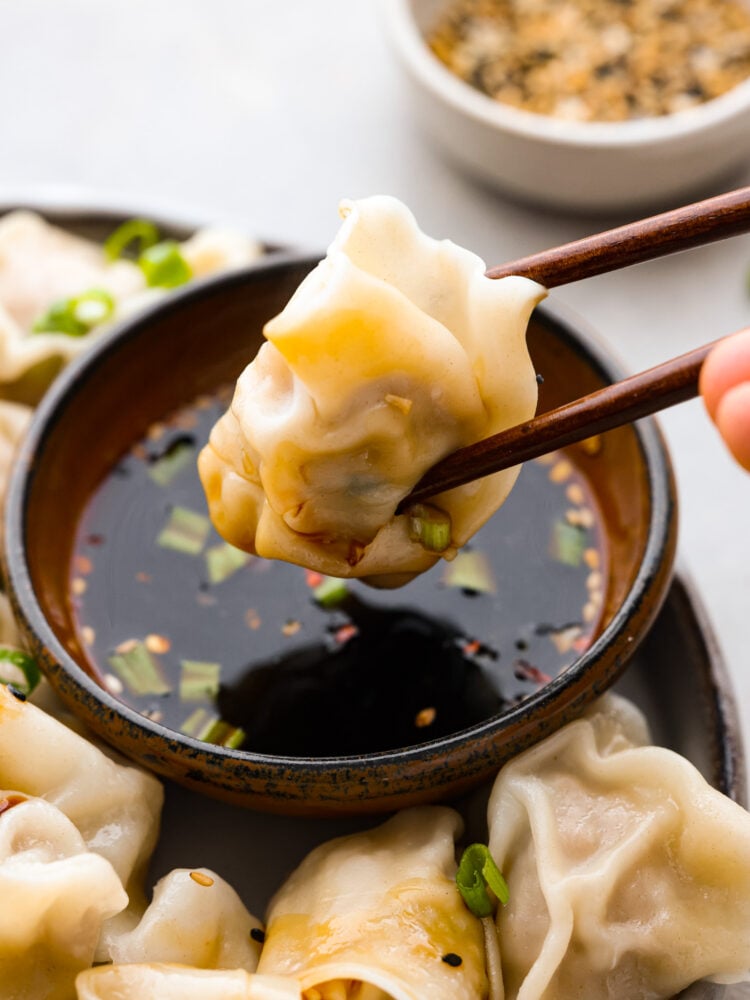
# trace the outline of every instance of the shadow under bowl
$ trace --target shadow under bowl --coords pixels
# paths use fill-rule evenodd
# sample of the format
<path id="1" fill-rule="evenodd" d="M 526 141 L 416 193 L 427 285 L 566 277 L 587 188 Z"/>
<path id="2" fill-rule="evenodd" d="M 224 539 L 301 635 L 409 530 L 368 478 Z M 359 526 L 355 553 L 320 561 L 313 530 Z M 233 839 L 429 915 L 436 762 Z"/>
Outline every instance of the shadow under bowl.
<path id="1" fill-rule="evenodd" d="M 658 612 L 670 581 L 676 534 L 675 490 L 669 459 L 656 424 L 648 419 L 607 433 L 594 449 L 574 445 L 568 454 L 591 486 L 602 521 L 608 555 L 608 575 L 601 618 L 591 645 L 558 676 L 497 716 L 444 737 L 384 752 L 335 757 L 296 757 L 257 753 L 213 745 L 172 730 L 129 707 L 98 684 L 76 628 L 71 569 L 77 530 L 91 497 L 123 455 L 166 415 L 234 380 L 258 352 L 264 323 L 278 312 L 317 260 L 298 256 L 280 256 L 245 270 L 198 283 L 119 327 L 63 373 L 40 405 L 15 467 L 6 507 L 6 576 L 11 599 L 26 638 L 53 687 L 71 709 L 100 737 L 155 772 L 206 794 L 259 809 L 303 815 L 344 815 L 379 812 L 456 796 L 488 779 L 505 760 L 572 719 L 619 677 Z M 575 320 L 546 304 L 536 310 L 527 337 L 536 369 L 546 376 L 540 391 L 540 413 L 623 377 L 617 367 Z"/>

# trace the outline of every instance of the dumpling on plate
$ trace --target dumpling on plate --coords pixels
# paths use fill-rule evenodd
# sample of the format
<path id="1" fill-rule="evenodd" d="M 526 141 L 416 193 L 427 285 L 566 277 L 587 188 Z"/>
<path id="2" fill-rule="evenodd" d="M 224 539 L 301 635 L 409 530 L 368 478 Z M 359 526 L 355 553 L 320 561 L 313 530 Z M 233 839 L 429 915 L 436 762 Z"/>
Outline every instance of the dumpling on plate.
<path id="1" fill-rule="evenodd" d="M 0 684 L 0 787 L 12 788 L 27 795 L 42 797 L 55 806 L 72 822 L 82 836 L 88 850 L 100 855 L 111 863 L 129 894 L 133 923 L 144 909 L 143 878 L 157 838 L 163 798 L 163 788 L 156 778 L 134 766 L 114 760 L 93 744 L 28 701 L 20 701 L 4 686 Z"/>
<path id="2" fill-rule="evenodd" d="M 263 938 L 260 921 L 249 913 L 233 888 L 215 873 L 205 869 L 177 869 L 161 879 L 154 889 L 153 899 L 137 926 L 125 933 L 114 937 L 109 946 L 109 955 L 114 963 L 174 963 L 205 969 L 242 969 L 252 972 L 256 968 Z"/>
<path id="3" fill-rule="evenodd" d="M 18 210 L 0 217 L 0 395 L 35 405 L 58 372 L 71 360 L 84 352 L 111 321 L 128 315 L 164 294 L 164 288 L 148 288 L 143 272 L 134 261 L 120 259 L 109 262 L 100 245 L 70 233 L 30 211 Z M 256 241 L 219 227 L 200 229 L 180 246 L 180 252 L 194 278 L 248 264 L 264 252 Z M 114 303 L 113 314 L 85 335 L 74 336 L 61 332 L 32 332 L 34 324 L 57 302 L 95 291 L 105 291 Z"/>
<path id="4" fill-rule="evenodd" d="M 7 1000 L 69 1000 L 74 996 L 74 981 L 77 973 L 91 964 L 103 922 L 127 906 L 127 895 L 110 863 L 97 854 L 91 853 L 74 825 L 52 804 L 14 792 L 0 791 L 0 994 Z"/>
<path id="5" fill-rule="evenodd" d="M 691 763 L 670 750 L 649 745 L 645 720 L 634 706 L 611 694 L 579 719 L 508 763 L 497 777 L 489 803 L 490 851 L 509 884 L 510 902 L 496 913 L 506 1000 L 566 1000 L 580 996 L 625 1000 L 670 998 L 694 981 L 708 977 L 740 982 L 750 971 L 750 814 L 709 785 Z"/>
<path id="6" fill-rule="evenodd" d="M 243 970 L 206 971 L 178 965 L 162 964 L 130 964 L 126 965 L 101 966 L 81 973 L 76 982 L 78 1000 L 301 1000 L 299 985 L 292 980 L 274 976 L 251 975 Z"/>
<path id="7" fill-rule="evenodd" d="M 463 827 L 458 813 L 443 807 L 421 807 L 405 810 L 373 830 L 336 839 L 313 849 L 271 901 L 258 972 L 294 977 L 300 981 L 304 995 L 323 1000 L 476 1000 L 487 995 L 482 924 L 466 908 L 455 884 L 455 840 Z"/>
<path id="8" fill-rule="evenodd" d="M 442 554 L 453 555 L 504 501 L 519 470 L 503 472 L 441 495 L 416 516 L 394 514 L 399 503 L 431 466 L 454 450 L 533 416 L 538 388 L 524 338 L 531 310 L 546 292 L 536 283 L 520 276 L 491 281 L 480 258 L 446 240 L 433 240 L 420 231 L 411 213 L 394 198 L 381 196 L 341 204 L 344 223 L 324 259 L 303 281 L 281 313 L 267 323 L 264 332 L 267 341 L 239 379 L 230 409 L 215 427 L 198 461 L 213 523 L 228 542 L 247 551 L 300 564 L 335 577 L 364 577 L 379 585 L 397 585 L 431 566 Z"/>

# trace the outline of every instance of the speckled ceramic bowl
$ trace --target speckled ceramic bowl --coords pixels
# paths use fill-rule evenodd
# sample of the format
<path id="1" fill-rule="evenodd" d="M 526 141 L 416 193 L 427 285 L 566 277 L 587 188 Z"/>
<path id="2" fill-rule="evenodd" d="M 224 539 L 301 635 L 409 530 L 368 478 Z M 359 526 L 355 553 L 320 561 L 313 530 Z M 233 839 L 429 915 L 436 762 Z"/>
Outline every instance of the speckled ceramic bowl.
<path id="1" fill-rule="evenodd" d="M 102 738 L 160 774 L 222 799 L 263 809 L 299 814 L 336 815 L 381 811 L 457 795 L 487 779 L 505 759 L 571 719 L 618 677 L 655 617 L 670 581 L 676 529 L 674 487 L 669 460 L 656 425 L 649 420 L 608 433 L 594 457 L 579 447 L 571 455 L 593 488 L 606 533 L 610 567 L 601 626 L 590 647 L 564 672 L 504 713 L 447 737 L 381 753 L 347 757 L 305 758 L 277 757 L 214 746 L 168 729 L 130 708 L 96 683 L 77 633 L 71 601 L 71 563 L 76 527 L 90 497 L 116 461 L 140 439 L 148 427 L 179 407 L 235 378 L 259 348 L 263 323 L 281 309 L 314 260 L 280 256 L 247 270 L 196 284 L 122 326 L 64 372 L 43 401 L 20 454 L 8 495 L 6 525 L 6 573 L 13 604 L 28 640 L 49 679 L 64 701 Z M 528 335 L 536 369 L 545 373 L 539 409 L 548 409 L 621 377 L 618 368 L 574 321 L 547 304 L 537 310 Z"/>

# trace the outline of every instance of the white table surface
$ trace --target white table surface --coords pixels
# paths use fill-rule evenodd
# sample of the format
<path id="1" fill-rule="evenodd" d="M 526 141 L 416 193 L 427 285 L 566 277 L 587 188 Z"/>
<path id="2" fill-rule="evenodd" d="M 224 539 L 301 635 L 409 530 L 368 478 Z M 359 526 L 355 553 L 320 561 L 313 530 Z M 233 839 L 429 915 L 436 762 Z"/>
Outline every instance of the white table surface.
<path id="1" fill-rule="evenodd" d="M 421 136 L 406 106 L 402 81 L 383 34 L 377 0 L 178 0 L 0 0 L 0 199 L 43 193 L 174 209 L 178 214 L 229 221 L 269 239 L 322 250 L 336 232 L 338 199 L 390 192 L 407 202 L 428 234 L 452 238 L 495 263 L 572 239 L 626 220 L 576 217 L 516 204 L 473 182 L 437 155 Z M 745 283 L 750 264 L 750 238 L 741 238 L 555 291 L 554 298 L 573 307 L 595 326 L 631 371 L 641 369 L 750 323 L 750 300 Z M 661 419 L 674 457 L 681 501 L 680 560 L 695 578 L 728 661 L 750 745 L 750 658 L 747 651 L 750 581 L 750 478 L 728 459 L 698 400 L 673 410 Z M 750 167 L 734 183 L 750 183 Z"/>
<path id="2" fill-rule="evenodd" d="M 467 178 L 430 148 L 410 114 L 401 78 L 383 33 L 377 0 L 278 0 L 180 0 L 2 0 L 0 7 L 0 199 L 39 193 L 161 207 L 195 217 L 230 221 L 266 238 L 322 249 L 336 232 L 338 199 L 390 192 L 406 201 L 428 234 L 452 238 L 495 263 L 572 239 L 626 220 L 565 215 L 517 204 Z M 554 291 L 554 299 L 569 304 L 593 324 L 630 370 L 638 370 L 749 324 L 750 238 L 744 237 Z M 747 647 L 750 582 L 750 478 L 728 459 L 698 400 L 672 410 L 662 418 L 676 468 L 681 503 L 680 560 L 696 580 L 727 659 L 750 737 L 750 658 Z M 749 168 L 729 184 L 750 183 Z"/>

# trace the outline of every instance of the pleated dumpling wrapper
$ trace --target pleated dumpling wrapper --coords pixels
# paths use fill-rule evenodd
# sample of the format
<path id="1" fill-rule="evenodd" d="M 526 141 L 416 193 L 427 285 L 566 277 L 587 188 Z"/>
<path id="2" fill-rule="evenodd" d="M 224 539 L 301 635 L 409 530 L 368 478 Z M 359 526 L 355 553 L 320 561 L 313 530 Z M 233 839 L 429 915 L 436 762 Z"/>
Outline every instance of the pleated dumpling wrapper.
<path id="1" fill-rule="evenodd" d="M 258 968 L 260 973 L 290 976 L 300 981 L 303 992 L 322 1000 L 355 1000 L 476 1000 L 487 995 L 482 924 L 465 907 L 455 883 L 455 841 L 463 826 L 457 813 L 444 807 L 422 807 L 405 810 L 375 829 L 330 841 L 311 852 L 276 895 L 269 908 L 265 942 Z"/>
<path id="2" fill-rule="evenodd" d="M 224 539 L 246 551 L 303 565 L 334 577 L 362 577 L 379 586 L 398 586 L 463 545 L 504 501 L 519 470 L 506 471 L 440 495 L 420 516 L 394 515 L 399 503 L 432 465 L 452 451 L 533 416 L 538 389 L 525 338 L 528 316 L 545 293 L 541 286 L 525 278 L 488 279 L 481 259 L 447 240 L 438 241 L 423 235 L 410 212 L 393 197 L 379 196 L 341 205 L 344 222 L 325 259 L 302 282 L 283 311 L 265 325 L 266 342 L 239 379 L 230 409 L 215 427 L 198 461 L 212 519 Z"/>
<path id="3" fill-rule="evenodd" d="M 609 1000 L 652 1000 L 674 996 L 691 983 L 706 977 L 741 981 L 750 969 L 750 814 L 709 785 L 692 764 L 668 749 L 644 745 L 649 738 L 641 712 L 620 697 L 608 696 L 583 717 L 510 762 L 499 773 L 489 803 L 490 851 L 509 884 L 510 902 L 498 910 L 497 919 L 506 1000 L 569 1000 L 573 997 L 605 997 Z"/>
<path id="4" fill-rule="evenodd" d="M 12 788 L 29 795 L 42 797 L 59 808 L 78 829 L 89 851 L 99 854 L 111 863 L 129 894 L 130 904 L 127 913 L 116 919 L 115 924 L 135 923 L 145 908 L 143 877 L 157 840 L 163 797 L 163 788 L 156 778 L 136 767 L 113 759 L 92 743 L 28 701 L 19 701 L 4 685 L 0 685 L 0 787 Z M 104 938 L 115 925 L 110 922 L 104 930 Z"/>
<path id="5" fill-rule="evenodd" d="M 0 995 L 6 1000 L 72 1000 L 76 974 L 92 964 L 103 922 L 127 906 L 127 896 L 111 864 L 99 855 L 90 852 L 76 828 L 56 807 L 41 799 L 0 791 Z"/>
<path id="6" fill-rule="evenodd" d="M 177 869 L 162 878 L 155 888 L 153 898 L 136 928 L 113 938 L 109 947 L 109 956 L 114 963 L 165 963 L 185 965 L 203 969 L 243 969 L 252 973 L 256 968 L 263 938 L 260 921 L 250 914 L 233 888 L 214 872 L 204 869 Z"/>
<path id="7" fill-rule="evenodd" d="M 253 975 L 241 970 L 201 970 L 174 964 L 126 964 L 100 967 L 81 973 L 76 982 L 78 1000 L 301 1000 L 299 985 L 295 981 L 274 976 Z"/>

